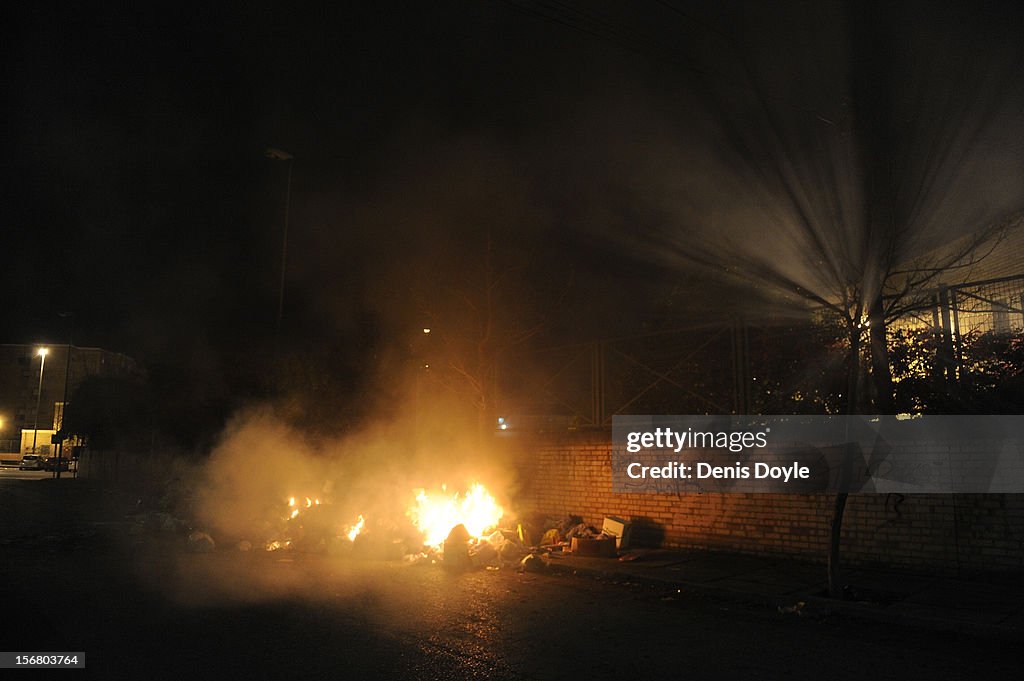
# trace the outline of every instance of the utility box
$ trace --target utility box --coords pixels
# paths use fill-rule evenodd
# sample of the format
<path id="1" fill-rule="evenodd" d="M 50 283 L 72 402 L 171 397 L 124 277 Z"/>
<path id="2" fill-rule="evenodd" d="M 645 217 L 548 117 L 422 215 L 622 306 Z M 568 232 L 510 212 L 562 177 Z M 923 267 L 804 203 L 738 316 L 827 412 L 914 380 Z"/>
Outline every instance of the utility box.
<path id="1" fill-rule="evenodd" d="M 629 545 L 632 523 L 617 517 L 611 516 L 606 516 L 603 522 L 602 533 L 615 538 L 617 550 L 627 550 Z"/>

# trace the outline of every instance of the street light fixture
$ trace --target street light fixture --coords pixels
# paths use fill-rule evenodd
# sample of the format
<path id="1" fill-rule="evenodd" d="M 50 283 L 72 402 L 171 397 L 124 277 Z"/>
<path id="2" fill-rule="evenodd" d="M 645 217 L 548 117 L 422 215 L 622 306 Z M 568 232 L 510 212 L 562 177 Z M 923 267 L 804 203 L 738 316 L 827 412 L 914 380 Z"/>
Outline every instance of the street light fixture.
<path id="1" fill-rule="evenodd" d="M 40 369 L 37 393 L 37 402 L 35 412 L 35 418 L 33 432 L 32 454 L 37 454 L 38 422 L 41 398 L 41 394 L 45 363 L 45 359 L 48 353 L 48 348 L 44 347 L 39 347 L 36 354 L 40 357 Z"/>

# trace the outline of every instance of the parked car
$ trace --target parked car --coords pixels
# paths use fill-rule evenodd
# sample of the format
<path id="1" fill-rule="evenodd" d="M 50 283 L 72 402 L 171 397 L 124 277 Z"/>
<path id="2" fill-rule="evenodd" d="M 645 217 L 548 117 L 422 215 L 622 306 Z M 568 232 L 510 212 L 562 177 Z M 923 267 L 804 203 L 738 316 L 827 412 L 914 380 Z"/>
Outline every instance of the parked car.
<path id="1" fill-rule="evenodd" d="M 38 455 L 28 454 L 23 456 L 18 470 L 43 470 L 43 461 Z"/>
<path id="2" fill-rule="evenodd" d="M 52 457 L 44 461 L 43 465 L 43 469 L 47 471 L 55 471 L 58 467 L 58 461 L 57 457 Z M 66 457 L 59 460 L 60 471 L 69 471 L 69 461 Z"/>

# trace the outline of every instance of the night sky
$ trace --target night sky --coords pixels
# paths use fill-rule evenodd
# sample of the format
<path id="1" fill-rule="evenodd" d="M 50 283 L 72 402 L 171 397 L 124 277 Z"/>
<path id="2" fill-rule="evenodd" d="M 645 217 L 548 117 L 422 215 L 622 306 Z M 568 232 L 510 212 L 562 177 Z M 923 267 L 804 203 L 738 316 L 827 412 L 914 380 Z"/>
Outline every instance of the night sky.
<path id="1" fill-rule="evenodd" d="M 367 275 L 426 245 L 446 249 L 452 232 L 479 233 L 485 220 L 505 229 L 512 216 L 487 214 L 496 195 L 518 205 L 551 200 L 572 203 L 557 188 L 544 186 L 560 159 L 536 168 L 547 141 L 559 142 L 584 100 L 630 66 L 630 58 L 595 40 L 521 14 L 501 3 L 469 2 L 410 9 L 404 6 L 344 7 L 332 5 L 300 14 L 289 7 L 116 10 L 112 8 L 32 9 L 7 21 L 17 27 L 7 55 L 5 268 L 8 296 L 5 335 L 12 340 L 63 336 L 64 322 L 54 319 L 57 311 L 73 310 L 81 341 L 139 352 L 160 339 L 207 334 L 217 343 L 272 327 L 285 188 L 285 166 L 263 159 L 265 147 L 282 147 L 296 156 L 292 198 L 288 316 L 293 324 L 313 315 L 323 327 L 345 322 L 322 319 L 324 298 L 348 297 L 364 302 Z M 552 228 L 553 212 L 562 206 L 523 206 L 545 216 L 515 228 L 532 233 Z M 560 154 L 572 153 L 569 139 Z"/>
<path id="2" fill-rule="evenodd" d="M 833 143 L 847 139 L 851 119 L 903 160 L 888 168 L 943 180 L 933 194 L 985 187 L 976 205 L 916 205 L 903 216 L 943 235 L 1021 208 L 1020 94 L 1022 10 L 1013 3 L 918 3 L 687 3 L 681 2 L 604 3 L 470 0 L 434 3 L 324 3 L 300 10 L 285 2 L 129 8 L 110 4 L 5 8 L 4 79 L 3 342 L 65 341 L 70 325 L 58 312 L 74 312 L 75 342 L 126 352 L 145 362 L 228 378 L 233 362 L 272 347 L 287 164 L 263 158 L 267 146 L 294 153 L 283 342 L 294 348 L 341 348 L 352 366 L 422 322 L 421 298 L 479 262 L 488 242 L 512 268 L 528 264 L 522 297 L 562 301 L 547 341 L 619 335 L 671 321 L 674 286 L 705 290 L 704 276 L 665 254 L 690 240 L 707 242 L 709 229 L 739 241 L 784 242 L 765 219 L 728 217 L 744 186 L 787 152 L 798 176 L 841 165 Z M 950 163 L 973 170 L 966 185 L 942 169 Z M 826 144 L 791 133 L 824 125 Z M 949 217 L 941 230 L 929 214 Z M 759 109 L 748 97 L 762 87 Z M 718 303 L 732 297 L 719 284 Z"/>

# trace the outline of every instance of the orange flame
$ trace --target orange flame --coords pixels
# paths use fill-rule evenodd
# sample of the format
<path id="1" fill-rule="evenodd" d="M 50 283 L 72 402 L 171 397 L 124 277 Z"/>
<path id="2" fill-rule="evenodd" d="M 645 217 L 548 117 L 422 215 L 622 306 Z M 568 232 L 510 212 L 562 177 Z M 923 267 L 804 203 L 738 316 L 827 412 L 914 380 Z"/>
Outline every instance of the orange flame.
<path id="1" fill-rule="evenodd" d="M 365 524 L 365 520 L 363 516 L 359 514 L 356 524 L 348 527 L 345 533 L 349 541 L 354 541 L 357 536 L 359 535 Z"/>
<path id="2" fill-rule="evenodd" d="M 497 526 L 504 512 L 502 508 L 481 483 L 472 484 L 467 494 L 461 496 L 457 493 L 448 494 L 445 486 L 438 492 L 427 493 L 424 489 L 417 490 L 415 505 L 409 507 L 406 513 L 416 527 L 424 536 L 424 543 L 429 546 L 440 547 L 452 529 L 459 524 L 463 524 L 471 536 L 479 538 L 489 529 Z"/>

